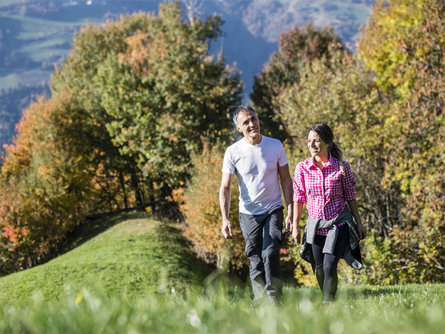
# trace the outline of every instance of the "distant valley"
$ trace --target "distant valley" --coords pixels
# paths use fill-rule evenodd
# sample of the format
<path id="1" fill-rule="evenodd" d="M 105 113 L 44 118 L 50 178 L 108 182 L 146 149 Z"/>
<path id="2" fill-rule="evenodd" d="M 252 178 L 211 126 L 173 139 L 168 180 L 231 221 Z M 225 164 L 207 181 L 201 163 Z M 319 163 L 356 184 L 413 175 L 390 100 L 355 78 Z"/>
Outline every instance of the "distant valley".
<path id="1" fill-rule="evenodd" d="M 11 142 L 15 125 L 18 121 L 24 108 L 37 96 L 49 94 L 48 84 L 55 64 L 61 66 L 69 53 L 74 33 L 87 23 L 97 23 L 119 19 L 120 15 L 129 14 L 139 11 L 157 12 L 160 0 L 0 0 L 0 147 Z M 236 65 L 242 72 L 242 79 L 245 84 L 244 96 L 247 103 L 252 86 L 254 76 L 258 75 L 272 53 L 277 50 L 277 42 L 281 33 L 287 31 L 294 23 L 301 27 L 311 21 L 317 26 L 331 25 L 352 50 L 359 34 L 360 26 L 365 25 L 374 0 L 248 0 L 190 0 L 181 1 L 182 5 L 193 3 L 197 4 L 195 14 L 203 18 L 215 14 L 220 14 L 225 22 L 223 26 L 224 36 L 212 45 L 212 52 L 224 52 L 227 63 Z"/>

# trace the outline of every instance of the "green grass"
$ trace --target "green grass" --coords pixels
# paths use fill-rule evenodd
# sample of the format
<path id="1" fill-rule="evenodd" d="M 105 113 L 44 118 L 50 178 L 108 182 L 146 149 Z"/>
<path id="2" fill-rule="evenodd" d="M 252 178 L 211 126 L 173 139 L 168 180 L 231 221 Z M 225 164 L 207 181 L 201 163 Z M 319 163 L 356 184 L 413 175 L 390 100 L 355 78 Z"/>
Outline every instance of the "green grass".
<path id="1" fill-rule="evenodd" d="M 279 307 L 273 307 L 266 302 L 252 306 L 250 288 L 220 273 L 211 273 L 195 256 L 181 234 L 181 230 L 177 224 L 158 221 L 144 214 L 130 214 L 94 221 L 83 226 L 66 246 L 66 253 L 43 265 L 1 278 L 0 285 L 0 333 L 159 333 L 333 333 L 441 333 L 445 327 L 445 284 L 412 285 L 384 287 L 378 286 L 340 286 L 337 303 L 321 307 L 321 296 L 317 288 L 285 287 L 283 304 Z"/>
<path id="2" fill-rule="evenodd" d="M 63 43 L 72 41 L 73 35 L 73 29 L 80 26 L 81 22 L 65 22 L 8 14 L 4 13 L 4 17 L 15 21 L 19 27 L 20 32 L 14 32 L 17 36 L 15 50 L 25 55 L 34 61 L 41 62 L 57 57 L 65 56 L 70 52 L 70 47 Z"/>
<path id="3" fill-rule="evenodd" d="M 114 217 L 86 227 L 90 229 L 85 234 L 90 235 L 95 228 L 101 230 L 106 226 L 113 226 L 100 234 L 70 251 L 45 264 L 1 278 L 0 283 L 0 301 L 2 305 L 7 304 L 17 307 L 21 307 L 30 303 L 34 294 L 38 293 L 46 301 L 61 300 L 69 290 L 71 294 L 78 294 L 84 287 L 102 289 L 110 295 L 126 295 L 130 298 L 150 293 L 182 292 L 201 286 L 204 278 L 211 272 L 205 265 L 196 259 L 177 226 L 171 223 L 162 223 L 142 214 L 133 214 Z M 81 233 L 77 244 L 82 242 L 84 237 Z"/>
<path id="4" fill-rule="evenodd" d="M 0 333 L 7 333 L 234 333 L 334 333 L 406 333 L 442 333 L 445 324 L 444 305 L 445 300 L 444 285 L 364 288 L 360 287 L 343 288 L 343 294 L 336 303 L 328 306 L 320 306 L 317 290 L 308 288 L 286 288 L 283 306 L 276 308 L 267 303 L 252 306 L 248 290 L 242 288 L 234 289 L 228 284 L 223 284 L 218 288 L 208 288 L 205 294 L 193 292 L 185 296 L 173 294 L 167 295 L 147 295 L 131 299 L 98 291 L 94 293 L 85 289 L 76 295 L 68 296 L 63 300 L 55 303 L 44 302 L 42 296 L 36 295 L 28 307 L 17 309 L 5 306 L 0 311 Z"/>

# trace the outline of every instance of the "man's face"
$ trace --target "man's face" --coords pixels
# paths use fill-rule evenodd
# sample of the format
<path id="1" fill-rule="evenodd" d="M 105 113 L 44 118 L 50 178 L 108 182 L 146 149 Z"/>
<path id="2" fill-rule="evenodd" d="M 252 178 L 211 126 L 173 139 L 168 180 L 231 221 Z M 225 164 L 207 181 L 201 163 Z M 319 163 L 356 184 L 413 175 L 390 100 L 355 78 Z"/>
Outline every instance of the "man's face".
<path id="1" fill-rule="evenodd" d="M 237 130 L 243 133 L 244 137 L 249 137 L 253 138 L 259 135 L 260 135 L 260 126 L 259 121 L 256 115 L 250 111 L 245 111 L 247 112 L 240 112 L 237 117 L 237 127 L 236 125 Z"/>

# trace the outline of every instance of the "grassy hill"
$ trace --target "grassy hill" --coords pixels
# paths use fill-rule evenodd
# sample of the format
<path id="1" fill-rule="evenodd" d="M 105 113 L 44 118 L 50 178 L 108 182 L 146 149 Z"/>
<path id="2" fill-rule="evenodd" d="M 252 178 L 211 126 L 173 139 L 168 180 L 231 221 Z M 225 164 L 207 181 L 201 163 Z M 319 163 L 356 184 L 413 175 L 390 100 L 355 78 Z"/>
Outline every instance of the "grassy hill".
<path id="1" fill-rule="evenodd" d="M 256 333 L 330 333 L 334 334 L 349 333 L 440 333 L 445 326 L 445 284 L 393 286 L 388 287 L 372 286 L 340 286 L 338 301 L 332 305 L 321 306 L 320 294 L 316 288 L 285 287 L 283 305 L 277 308 L 266 303 L 253 306 L 251 302 L 250 289 L 226 279 L 225 275 L 211 273 L 207 266 L 198 261 L 183 237 L 179 225 L 167 222 L 160 222 L 145 214 L 124 214 L 92 222 L 82 227 L 67 246 L 66 253 L 43 265 L 21 272 L 0 278 L 0 333 L 60 334 L 99 333 Z"/>
<path id="2" fill-rule="evenodd" d="M 124 295 L 130 299 L 146 294 L 159 293 L 179 293 L 202 286 L 203 279 L 210 273 L 210 269 L 196 258 L 183 237 L 178 227 L 171 223 L 162 223 L 142 213 L 118 215 L 112 218 L 103 219 L 85 226 L 78 232 L 69 248 L 82 244 L 68 252 L 45 264 L 1 278 L 0 283 L 0 300 L 2 305 L 8 304 L 19 307 L 28 305 L 37 294 L 45 301 L 61 300 L 68 294 L 79 295 L 84 287 L 110 295 Z M 84 239 L 95 236 L 84 243 Z"/>

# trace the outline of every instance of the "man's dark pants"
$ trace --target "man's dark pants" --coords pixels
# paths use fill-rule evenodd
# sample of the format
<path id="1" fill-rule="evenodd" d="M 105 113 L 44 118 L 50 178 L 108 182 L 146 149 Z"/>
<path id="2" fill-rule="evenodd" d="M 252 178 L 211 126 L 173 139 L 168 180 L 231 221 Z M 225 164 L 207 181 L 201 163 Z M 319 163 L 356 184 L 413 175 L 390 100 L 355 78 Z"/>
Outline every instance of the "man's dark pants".
<path id="1" fill-rule="evenodd" d="M 283 217 L 283 206 L 268 213 L 258 215 L 254 215 L 239 213 L 239 219 L 241 228 L 246 245 L 245 251 L 250 260 L 250 277 L 255 301 L 259 300 L 266 293 L 269 298 L 277 300 L 281 297 L 282 287 L 281 271 L 279 253 L 282 239 Z"/>

